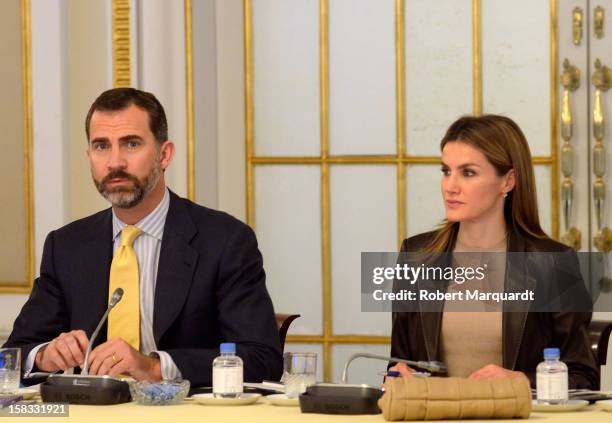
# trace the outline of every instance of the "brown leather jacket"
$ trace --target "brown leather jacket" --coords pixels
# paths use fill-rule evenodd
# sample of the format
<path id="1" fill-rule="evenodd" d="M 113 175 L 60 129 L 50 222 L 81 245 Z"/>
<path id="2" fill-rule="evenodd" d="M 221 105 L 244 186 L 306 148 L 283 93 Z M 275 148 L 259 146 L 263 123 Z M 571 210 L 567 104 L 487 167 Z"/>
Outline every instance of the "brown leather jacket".
<path id="1" fill-rule="evenodd" d="M 590 347 L 587 327 L 591 319 L 591 312 L 504 312 L 502 320 L 502 344 L 503 368 L 525 372 L 534 388 L 536 365 L 542 361 L 543 349 L 547 347 L 559 347 L 561 351 L 561 361 L 565 362 L 569 371 L 569 388 L 599 389 L 599 371 Z M 440 340 L 442 312 L 393 312 L 392 320 L 391 356 L 413 360 L 440 360 Z M 568 252 L 574 255 L 569 247 L 552 240 L 527 236 L 511 231 L 508 237 L 507 252 Z M 401 251 L 410 252 L 418 251 L 427 245 L 435 232 L 428 232 L 404 240 Z M 550 280 L 555 280 L 555 268 L 543 269 L 543 274 L 551 274 Z M 512 272 L 507 266 L 506 285 L 512 276 Z M 452 239 L 450 251 L 455 246 Z"/>

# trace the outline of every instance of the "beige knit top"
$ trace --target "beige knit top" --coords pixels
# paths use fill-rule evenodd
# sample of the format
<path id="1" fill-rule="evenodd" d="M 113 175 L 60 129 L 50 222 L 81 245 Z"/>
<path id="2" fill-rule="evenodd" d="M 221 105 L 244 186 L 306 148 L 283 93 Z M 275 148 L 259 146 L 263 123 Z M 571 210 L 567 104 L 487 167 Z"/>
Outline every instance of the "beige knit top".
<path id="1" fill-rule="evenodd" d="M 471 311 L 446 311 L 448 307 L 458 309 L 452 305 L 445 305 L 442 321 L 440 345 L 442 362 L 446 363 L 448 367 L 448 376 L 455 377 L 468 377 L 470 374 L 488 364 L 494 364 L 502 366 L 502 314 L 500 305 L 480 302 L 461 302 L 460 306 Z M 481 256 L 482 261 L 487 262 L 487 270 L 485 279 L 475 286 L 466 284 L 461 285 L 451 284 L 449 291 L 465 289 L 496 290 L 503 289 L 505 266 L 506 238 L 493 248 L 486 250 L 494 253 Z M 475 252 L 474 248 L 468 249 L 458 241 L 453 252 Z M 477 254 L 460 254 L 459 261 L 479 259 Z"/>

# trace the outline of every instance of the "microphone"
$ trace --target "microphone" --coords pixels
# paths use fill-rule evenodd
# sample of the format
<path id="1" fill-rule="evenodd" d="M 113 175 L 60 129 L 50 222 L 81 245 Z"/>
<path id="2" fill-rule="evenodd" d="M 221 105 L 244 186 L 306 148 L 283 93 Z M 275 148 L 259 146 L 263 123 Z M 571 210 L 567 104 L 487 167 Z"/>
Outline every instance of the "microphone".
<path id="1" fill-rule="evenodd" d="M 348 375 L 348 368 L 350 364 L 354 359 L 362 357 L 365 358 L 376 359 L 386 361 L 400 362 L 432 372 L 439 373 L 447 373 L 447 367 L 444 363 L 436 361 L 414 361 L 398 358 L 366 353 L 357 353 L 352 355 L 351 355 L 345 364 L 342 375 L 342 383 L 347 383 Z"/>
<path id="2" fill-rule="evenodd" d="M 92 348 L 93 343 L 97 337 L 101 328 L 106 320 L 110 312 L 115 305 L 121 300 L 124 293 L 123 288 L 117 288 L 113 293 L 110 301 L 106 311 L 103 315 L 94 331 L 89 340 L 89 344 L 85 356 L 85 362 L 81 374 L 88 375 L 88 358 Z"/>
<path id="3" fill-rule="evenodd" d="M 82 404 L 105 405 L 129 402 L 131 398 L 128 383 L 110 376 L 88 376 L 88 359 L 92 346 L 111 310 L 121 299 L 124 291 L 118 287 L 112 294 L 108 307 L 89 340 L 89 344 L 85 356 L 85 362 L 82 373 L 78 375 L 54 374 L 50 375 L 46 381 L 40 385 L 41 396 L 44 402 L 65 402 L 73 404 Z"/>

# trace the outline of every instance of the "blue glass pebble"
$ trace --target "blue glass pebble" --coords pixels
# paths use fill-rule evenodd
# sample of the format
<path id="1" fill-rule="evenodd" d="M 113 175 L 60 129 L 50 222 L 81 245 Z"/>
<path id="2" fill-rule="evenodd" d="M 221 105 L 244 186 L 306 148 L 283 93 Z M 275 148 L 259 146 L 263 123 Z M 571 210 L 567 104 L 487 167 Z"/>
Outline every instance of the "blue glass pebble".
<path id="1" fill-rule="evenodd" d="M 140 391 L 138 395 L 141 403 L 151 405 L 163 405 L 172 403 L 183 398 L 189 388 L 188 384 L 186 388 L 178 384 L 168 383 L 162 383 L 158 384 L 154 383 L 144 383 L 140 385 Z M 185 392 L 181 391 L 185 390 Z"/>

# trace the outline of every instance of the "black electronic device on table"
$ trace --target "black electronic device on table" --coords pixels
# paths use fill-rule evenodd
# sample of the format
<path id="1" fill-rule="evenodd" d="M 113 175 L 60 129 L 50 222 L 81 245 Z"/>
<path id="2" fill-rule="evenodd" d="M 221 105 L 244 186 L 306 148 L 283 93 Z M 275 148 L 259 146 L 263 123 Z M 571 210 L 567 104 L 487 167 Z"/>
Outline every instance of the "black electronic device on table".
<path id="1" fill-rule="evenodd" d="M 307 387 L 306 392 L 299 395 L 299 400 L 301 411 L 305 413 L 342 414 L 348 415 L 367 414 L 379 414 L 381 411 L 378 406 L 378 399 L 382 396 L 383 390 L 366 385 L 332 384 L 321 383 Z"/>
<path id="2" fill-rule="evenodd" d="M 51 375 L 40 387 L 41 395 L 43 402 L 58 402 L 76 404 L 107 405 L 124 403 L 131 401 L 131 397 L 128 383 L 113 377 L 105 376 L 60 375 Z"/>
<path id="3" fill-rule="evenodd" d="M 49 376 L 45 382 L 40 385 L 41 397 L 44 402 L 61 402 L 75 404 L 106 405 L 123 403 L 131 401 L 131 397 L 128 383 L 119 379 L 108 376 L 88 376 L 88 359 L 93 343 L 112 308 L 121 300 L 123 293 L 122 288 L 117 288 L 112 295 L 109 305 L 92 335 L 85 356 L 85 362 L 82 374 L 78 375 L 55 374 Z"/>

